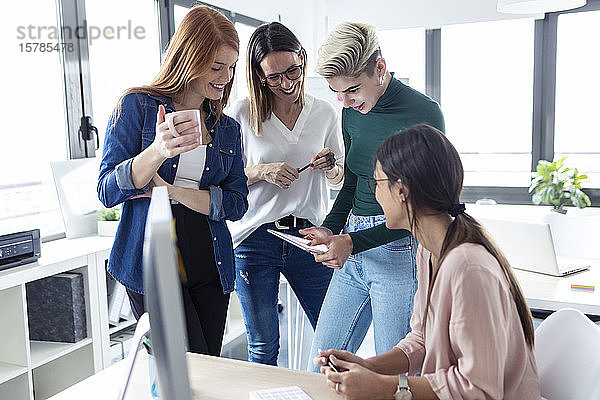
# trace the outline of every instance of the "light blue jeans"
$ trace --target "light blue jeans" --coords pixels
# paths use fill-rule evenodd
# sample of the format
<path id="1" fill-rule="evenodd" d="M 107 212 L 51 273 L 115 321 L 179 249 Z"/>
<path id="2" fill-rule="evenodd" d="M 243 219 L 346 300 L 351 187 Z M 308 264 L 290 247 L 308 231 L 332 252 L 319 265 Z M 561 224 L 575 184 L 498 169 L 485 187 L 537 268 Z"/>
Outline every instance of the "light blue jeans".
<path id="1" fill-rule="evenodd" d="M 311 351 L 312 358 L 317 355 L 319 349 L 341 349 L 356 353 L 373 321 L 375 348 L 377 355 L 389 351 L 410 331 L 410 319 L 412 314 L 414 297 L 417 287 L 416 260 L 417 240 L 410 235 L 396 241 L 350 256 L 358 262 L 347 261 L 342 269 L 335 270 L 321 309 Z M 385 216 L 364 217 L 351 215 L 344 230 L 347 233 L 365 229 L 385 222 Z M 310 363 L 309 370 L 319 372 L 321 368 Z"/>

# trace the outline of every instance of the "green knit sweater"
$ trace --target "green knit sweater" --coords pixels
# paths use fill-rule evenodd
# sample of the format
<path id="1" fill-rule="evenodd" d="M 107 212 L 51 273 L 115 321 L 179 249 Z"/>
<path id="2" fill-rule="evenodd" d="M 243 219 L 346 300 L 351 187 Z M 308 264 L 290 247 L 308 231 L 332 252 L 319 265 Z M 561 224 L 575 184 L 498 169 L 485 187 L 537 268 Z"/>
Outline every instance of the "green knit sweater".
<path id="1" fill-rule="evenodd" d="M 342 114 L 342 130 L 345 147 L 345 162 L 344 166 L 345 180 L 331 211 L 321 225 L 328 228 L 335 234 L 340 233 L 346 223 L 350 210 L 356 215 L 361 216 L 383 215 L 383 211 L 370 190 L 366 178 L 373 176 L 376 151 L 386 138 L 418 123 L 426 123 L 444 131 L 444 120 L 439 105 L 433 100 L 392 77 L 391 81 L 383 95 L 378 100 L 375 106 L 365 115 L 351 108 L 344 108 Z M 388 243 L 411 234 L 403 229 L 391 230 L 382 225 L 360 231 L 350 233 L 353 244 L 353 254 Z"/>

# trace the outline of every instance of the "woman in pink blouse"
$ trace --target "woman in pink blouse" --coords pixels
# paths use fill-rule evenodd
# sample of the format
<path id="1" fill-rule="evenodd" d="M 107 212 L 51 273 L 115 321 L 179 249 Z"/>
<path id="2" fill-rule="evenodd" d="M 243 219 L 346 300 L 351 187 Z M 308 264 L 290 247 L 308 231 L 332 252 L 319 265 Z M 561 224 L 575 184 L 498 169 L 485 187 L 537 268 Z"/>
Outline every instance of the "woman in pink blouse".
<path id="1" fill-rule="evenodd" d="M 416 293 L 410 333 L 393 349 L 376 357 L 364 359 L 346 351 L 336 350 L 321 351 L 314 361 L 327 376 L 329 386 L 346 399 L 474 399 L 539 400 L 541 396 L 533 350 L 534 332 L 531 316 L 521 290 L 507 260 L 479 223 L 465 212 L 464 204 L 459 203 L 463 179 L 463 167 L 456 149 L 440 131 L 427 125 L 417 125 L 387 139 L 377 152 L 377 162 L 371 186 L 384 211 L 388 229 L 409 229 L 420 243 L 417 260 L 419 286 Z M 336 373 L 328 364 L 328 359 L 340 371 Z"/>

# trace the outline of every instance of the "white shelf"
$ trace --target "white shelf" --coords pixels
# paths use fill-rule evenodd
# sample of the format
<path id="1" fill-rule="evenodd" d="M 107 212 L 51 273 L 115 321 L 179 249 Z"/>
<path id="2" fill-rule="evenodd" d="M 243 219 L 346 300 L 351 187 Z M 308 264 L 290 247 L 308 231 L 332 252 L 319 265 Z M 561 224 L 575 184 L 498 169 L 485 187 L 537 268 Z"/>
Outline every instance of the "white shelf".
<path id="1" fill-rule="evenodd" d="M 131 320 L 126 320 L 121 322 L 117 325 L 109 328 L 109 335 L 111 335 L 129 327 L 135 325 L 137 321 L 134 319 L 129 319 Z"/>
<path id="2" fill-rule="evenodd" d="M 31 354 L 31 368 L 36 368 L 85 346 L 92 343 L 92 338 L 87 338 L 75 343 L 63 343 L 55 342 L 33 341 L 30 342 Z"/>
<path id="3" fill-rule="evenodd" d="M 0 362 L 0 384 L 10 380 L 14 378 L 27 372 L 27 367 L 25 366 L 14 365 L 12 364 Z"/>

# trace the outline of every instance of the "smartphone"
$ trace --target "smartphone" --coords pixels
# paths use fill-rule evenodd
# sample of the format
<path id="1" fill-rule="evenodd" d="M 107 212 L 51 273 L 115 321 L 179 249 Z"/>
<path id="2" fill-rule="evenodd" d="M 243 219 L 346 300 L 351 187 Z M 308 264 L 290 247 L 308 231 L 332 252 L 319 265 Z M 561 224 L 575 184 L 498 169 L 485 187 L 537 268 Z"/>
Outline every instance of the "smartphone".
<path id="1" fill-rule="evenodd" d="M 328 356 L 327 360 L 327 364 L 334 372 L 338 373 L 340 371 L 337 368 L 332 362 Z"/>

